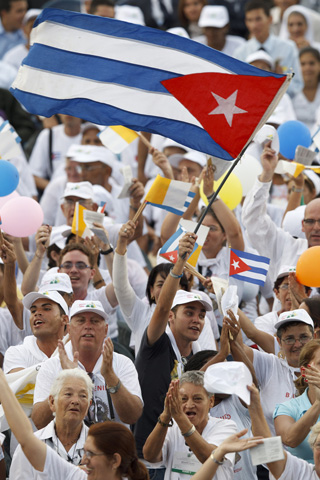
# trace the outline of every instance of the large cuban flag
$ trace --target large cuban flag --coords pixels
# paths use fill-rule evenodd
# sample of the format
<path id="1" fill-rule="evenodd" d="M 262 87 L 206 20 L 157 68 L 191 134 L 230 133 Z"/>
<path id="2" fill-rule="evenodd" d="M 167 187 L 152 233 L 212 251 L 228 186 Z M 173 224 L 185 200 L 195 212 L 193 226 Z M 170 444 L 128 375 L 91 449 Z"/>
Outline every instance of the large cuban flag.
<path id="1" fill-rule="evenodd" d="M 29 112 L 48 117 L 57 113 L 69 114 L 103 125 L 121 125 L 136 130 L 147 131 L 169 137 L 191 148 L 225 160 L 232 160 L 238 155 L 268 118 L 288 86 L 292 75 L 278 75 L 260 70 L 194 41 L 154 29 L 112 19 L 54 9 L 45 9 L 35 22 L 31 39 L 32 46 L 10 90 Z"/>

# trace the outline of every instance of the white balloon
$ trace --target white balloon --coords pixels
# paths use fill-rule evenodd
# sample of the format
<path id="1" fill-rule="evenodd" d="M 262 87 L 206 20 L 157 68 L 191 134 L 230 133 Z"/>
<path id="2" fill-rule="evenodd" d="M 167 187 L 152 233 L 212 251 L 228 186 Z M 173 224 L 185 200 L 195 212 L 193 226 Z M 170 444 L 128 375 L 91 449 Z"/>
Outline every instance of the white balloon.
<path id="1" fill-rule="evenodd" d="M 256 179 L 260 175 L 262 171 L 262 167 L 260 162 L 256 158 L 249 154 L 245 153 L 242 158 L 233 171 L 233 173 L 237 176 L 240 181 L 242 185 L 243 193 L 245 197 L 254 184 Z"/>

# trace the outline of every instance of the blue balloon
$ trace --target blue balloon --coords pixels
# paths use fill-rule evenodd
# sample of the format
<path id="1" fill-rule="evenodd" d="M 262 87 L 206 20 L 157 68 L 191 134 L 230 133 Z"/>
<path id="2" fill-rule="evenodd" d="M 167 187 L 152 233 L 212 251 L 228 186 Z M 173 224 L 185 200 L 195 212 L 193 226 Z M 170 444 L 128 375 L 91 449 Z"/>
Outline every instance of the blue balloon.
<path id="1" fill-rule="evenodd" d="M 307 148 L 311 145 L 312 141 L 310 132 L 307 126 L 303 123 L 299 121 L 288 121 L 282 124 L 277 130 L 279 138 L 280 146 L 280 153 L 286 158 L 290 160 L 294 160 L 296 147 L 300 145 Z"/>
<path id="2" fill-rule="evenodd" d="M 0 196 L 6 196 L 15 191 L 18 185 L 19 181 L 19 174 L 17 168 L 13 164 L 8 161 L 4 160 L 0 160 Z"/>

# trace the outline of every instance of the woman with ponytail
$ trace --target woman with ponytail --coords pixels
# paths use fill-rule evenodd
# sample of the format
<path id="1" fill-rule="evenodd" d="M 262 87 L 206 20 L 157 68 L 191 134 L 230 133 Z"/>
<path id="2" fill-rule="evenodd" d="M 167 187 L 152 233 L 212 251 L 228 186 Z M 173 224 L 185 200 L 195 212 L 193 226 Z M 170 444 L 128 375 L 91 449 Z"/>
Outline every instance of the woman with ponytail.
<path id="1" fill-rule="evenodd" d="M 276 406 L 274 414 L 274 422 L 277 435 L 281 435 L 283 444 L 288 447 L 287 450 L 295 456 L 302 458 L 310 463 L 314 463 L 313 452 L 308 442 L 310 428 L 320 420 L 320 340 L 314 339 L 307 343 L 302 349 L 300 354 L 299 363 L 301 374 L 295 381 L 295 385 L 298 393 L 297 397 Z"/>

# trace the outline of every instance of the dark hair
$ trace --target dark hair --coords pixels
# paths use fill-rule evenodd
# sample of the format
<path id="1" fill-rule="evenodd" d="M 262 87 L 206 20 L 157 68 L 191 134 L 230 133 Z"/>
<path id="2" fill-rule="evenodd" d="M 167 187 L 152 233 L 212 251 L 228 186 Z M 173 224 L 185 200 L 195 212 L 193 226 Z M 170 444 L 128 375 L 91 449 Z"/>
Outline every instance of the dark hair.
<path id="1" fill-rule="evenodd" d="M 48 247 L 46 252 L 48 259 L 48 267 L 51 268 L 57 267 L 56 261 L 51 257 L 51 252 L 53 251 L 59 254 L 60 254 L 61 250 L 62 249 L 55 244 L 53 244 Z"/>
<path id="2" fill-rule="evenodd" d="M 274 288 L 275 290 L 279 290 L 280 285 L 282 284 L 285 279 L 289 276 L 289 275 L 290 274 L 286 275 L 277 279 L 276 280 L 274 283 Z M 304 287 L 307 294 L 310 290 L 311 292 L 311 287 L 305 286 Z"/>
<path id="3" fill-rule="evenodd" d="M 68 243 L 70 244 L 66 245 L 60 253 L 59 264 L 61 264 L 63 257 L 68 253 L 72 251 L 79 251 L 81 252 L 88 257 L 89 263 L 89 264 L 92 268 L 94 265 L 94 257 L 91 251 L 84 244 L 78 243 Z"/>
<path id="4" fill-rule="evenodd" d="M 304 299 L 303 299 L 301 303 L 305 303 L 309 310 L 309 313 L 314 323 L 314 327 L 320 327 L 320 295 L 316 295 L 310 298 L 308 297 Z"/>
<path id="5" fill-rule="evenodd" d="M 160 274 L 163 279 L 166 279 L 173 265 L 168 263 L 160 263 L 152 269 L 149 275 L 146 288 L 146 295 L 148 299 L 150 307 L 155 301 L 151 294 L 151 287 L 153 287 L 155 283 L 157 275 Z M 183 275 L 180 280 L 180 285 L 181 289 L 188 291 L 188 281 L 186 276 L 183 272 Z"/>
<path id="6" fill-rule="evenodd" d="M 307 367 L 308 364 L 310 364 L 315 354 L 320 348 L 320 340 L 313 339 L 308 342 L 301 350 L 299 360 L 299 367 Z M 304 380 L 304 377 L 300 376 L 294 382 L 300 396 L 304 392 L 307 387 L 307 385 Z"/>
<path id="7" fill-rule="evenodd" d="M 97 9 L 100 5 L 104 6 L 115 7 L 115 2 L 112 0 L 92 0 L 89 10 L 89 13 L 94 15 Z"/>
<path id="8" fill-rule="evenodd" d="M 149 479 L 148 471 L 144 464 L 138 459 L 134 437 L 130 430 L 122 424 L 115 422 L 104 422 L 92 425 L 89 430 L 88 435 L 92 437 L 97 448 L 107 456 L 111 456 L 117 453 L 121 456 L 121 463 L 118 468 L 121 475 L 127 477 L 131 480 L 145 480 Z"/>
<path id="9" fill-rule="evenodd" d="M 270 12 L 270 7 L 271 9 L 270 3 L 264 0 L 249 0 L 245 5 L 245 13 L 249 12 L 250 11 L 258 9 L 262 9 L 266 15 L 266 16 L 270 17 L 271 13 Z"/>
<path id="10" fill-rule="evenodd" d="M 180 26 L 188 30 L 189 22 L 189 21 L 185 15 L 184 11 L 185 5 L 185 0 L 179 0 L 178 7 L 178 15 L 180 23 Z M 203 5 L 203 6 L 207 5 L 207 0 L 199 0 Z"/>
<path id="11" fill-rule="evenodd" d="M 191 357 L 186 364 L 184 368 L 184 372 L 196 370 L 200 370 L 208 361 L 210 359 L 217 355 L 218 352 L 215 350 L 203 350 L 198 352 Z"/>
<path id="12" fill-rule="evenodd" d="M 219 219 L 215 213 L 212 208 L 209 208 L 208 213 L 207 211 L 206 216 L 210 216 L 218 223 L 220 227 L 224 234 L 225 232 L 225 230 Z M 198 216 L 197 220 L 198 222 L 200 218 L 204 211 L 206 207 L 203 207 L 201 210 L 199 215 Z"/>
<path id="13" fill-rule="evenodd" d="M 299 52 L 299 57 L 301 60 L 301 56 L 304 54 L 310 53 L 319 63 L 320 61 L 320 54 L 319 50 L 310 46 L 309 46 L 302 48 Z"/>
<path id="14" fill-rule="evenodd" d="M 4 10 L 5 11 L 9 12 L 11 8 L 13 2 L 18 1 L 20 0 L 0 0 L 0 11 Z"/>
<path id="15" fill-rule="evenodd" d="M 277 337 L 281 340 L 283 334 L 291 327 L 297 326 L 300 325 L 306 325 L 308 326 L 311 333 L 313 336 L 314 331 L 313 327 L 310 325 L 305 324 L 305 323 L 298 320 L 296 321 L 289 321 L 283 324 L 278 328 L 276 333 Z"/>

